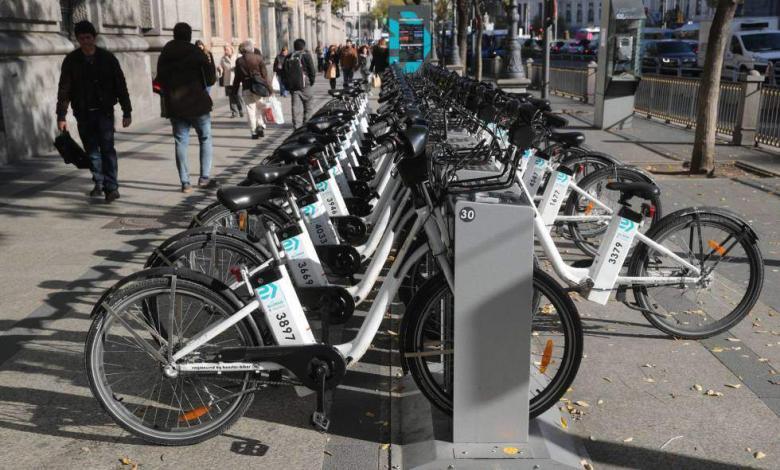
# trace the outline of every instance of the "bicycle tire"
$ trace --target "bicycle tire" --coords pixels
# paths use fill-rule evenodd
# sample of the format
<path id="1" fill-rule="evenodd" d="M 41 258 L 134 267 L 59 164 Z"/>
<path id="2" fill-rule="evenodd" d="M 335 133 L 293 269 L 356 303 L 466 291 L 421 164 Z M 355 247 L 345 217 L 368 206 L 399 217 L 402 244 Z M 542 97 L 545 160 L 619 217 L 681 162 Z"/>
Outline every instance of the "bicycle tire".
<path id="1" fill-rule="evenodd" d="M 255 393 L 249 392 L 239 396 L 232 406 L 214 423 L 201 429 L 172 433 L 146 427 L 138 421 L 139 416 L 126 409 L 121 398 L 106 385 L 105 367 L 100 356 L 103 343 L 108 338 L 107 319 L 112 310 L 119 312 L 134 298 L 143 298 L 143 294 L 149 294 L 167 289 L 171 281 L 170 274 L 174 272 L 181 274 L 176 283 L 177 293 L 185 293 L 205 299 L 228 316 L 243 306 L 230 296 L 222 294 L 227 287 L 212 278 L 199 283 L 196 276 L 190 276 L 186 272 L 170 270 L 154 270 L 155 275 L 142 277 L 136 282 L 127 283 L 107 300 L 111 305 L 111 311 L 103 309 L 95 316 L 88 332 L 85 347 L 85 368 L 91 391 L 106 413 L 120 426 L 132 434 L 150 443 L 169 446 L 190 445 L 204 441 L 222 433 L 243 416 L 253 400 Z M 235 325 L 247 347 L 261 346 L 263 341 L 256 334 L 257 329 L 250 316 Z M 244 375 L 244 389 L 251 388 L 251 374 Z"/>
<path id="2" fill-rule="evenodd" d="M 557 403 L 569 387 L 576 376 L 581 360 L 584 341 L 582 327 L 578 311 L 571 300 L 552 277 L 537 268 L 533 276 L 534 290 L 538 290 L 552 302 L 556 311 L 560 313 L 562 327 L 565 339 L 565 349 L 561 365 L 553 378 L 546 387 L 531 398 L 529 410 L 531 419 L 536 417 Z M 426 282 L 412 300 L 405 313 L 401 329 L 402 360 L 420 390 L 432 404 L 444 412 L 451 415 L 453 407 L 452 395 L 442 388 L 432 375 L 419 356 L 409 358 L 405 354 L 419 352 L 423 337 L 430 339 L 428 332 L 424 329 L 425 315 L 430 305 L 444 294 L 450 293 L 448 284 L 441 273 Z"/>
<path id="3" fill-rule="evenodd" d="M 729 313 L 719 320 L 704 328 L 692 328 L 688 325 L 668 322 L 665 317 L 656 313 L 648 287 L 636 285 L 633 288 L 634 297 L 645 318 L 656 328 L 673 337 L 688 339 L 704 339 L 728 330 L 744 318 L 750 311 L 758 300 L 763 286 L 764 274 L 763 258 L 757 243 L 745 228 L 745 224 L 736 222 L 734 217 L 698 209 L 694 210 L 684 209 L 668 215 L 654 225 L 645 235 L 659 243 L 680 228 L 692 227 L 697 222 L 705 226 L 720 227 L 735 234 L 740 234 L 740 245 L 745 252 L 750 273 L 745 292 L 740 300 Z M 654 252 L 646 244 L 641 244 L 629 261 L 628 276 L 644 276 Z"/>

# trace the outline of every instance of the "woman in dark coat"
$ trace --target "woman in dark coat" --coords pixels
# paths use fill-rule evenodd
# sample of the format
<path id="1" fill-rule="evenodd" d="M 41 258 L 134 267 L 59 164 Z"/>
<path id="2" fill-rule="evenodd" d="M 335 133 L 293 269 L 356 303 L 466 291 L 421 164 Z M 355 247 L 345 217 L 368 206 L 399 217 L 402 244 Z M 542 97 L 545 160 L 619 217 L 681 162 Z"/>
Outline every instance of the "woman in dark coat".
<path id="1" fill-rule="evenodd" d="M 337 49 L 335 45 L 331 45 L 328 50 L 327 56 L 325 62 L 325 77 L 329 79 L 330 83 L 330 89 L 332 90 L 336 88 L 336 80 L 340 75 L 340 66 L 339 68 L 340 58 Z M 328 72 L 332 67 L 335 68 L 335 78 L 328 77 Z"/>
<path id="2" fill-rule="evenodd" d="M 389 50 L 386 41 L 383 37 L 376 46 L 374 46 L 372 53 L 372 59 L 370 69 L 370 71 L 378 75 L 380 75 L 386 70 L 389 65 Z"/>

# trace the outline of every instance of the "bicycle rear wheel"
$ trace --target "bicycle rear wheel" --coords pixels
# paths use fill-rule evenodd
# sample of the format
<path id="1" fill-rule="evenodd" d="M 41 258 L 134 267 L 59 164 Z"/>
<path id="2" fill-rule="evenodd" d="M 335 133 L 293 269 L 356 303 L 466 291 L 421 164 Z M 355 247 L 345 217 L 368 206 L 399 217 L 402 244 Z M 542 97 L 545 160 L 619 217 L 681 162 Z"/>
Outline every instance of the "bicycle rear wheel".
<path id="1" fill-rule="evenodd" d="M 539 299 L 532 323 L 531 368 L 529 395 L 531 418 L 536 417 L 554 405 L 566 391 L 575 377 L 581 360 L 583 344 L 583 332 L 576 308 L 567 295 L 549 275 L 538 269 L 534 271 L 534 298 Z M 418 387 L 430 401 L 444 412 L 451 413 L 453 407 L 454 338 L 452 324 L 454 298 L 443 275 L 438 274 L 427 282 L 413 299 L 405 313 L 402 334 L 403 358 Z"/>
<path id="2" fill-rule="evenodd" d="M 696 284 L 682 284 L 648 287 L 636 285 L 633 289 L 636 300 L 648 321 L 661 331 L 676 337 L 691 339 L 706 338 L 730 329 L 747 315 L 758 299 L 763 285 L 764 271 L 762 255 L 751 231 L 745 229 L 745 225 L 732 217 L 700 210 L 694 211 L 683 210 L 669 215 L 657 223 L 646 235 L 700 270 L 704 274 Z M 694 276 L 691 272 L 658 250 L 642 244 L 630 260 L 628 276 L 661 276 L 665 277 Z"/>
<path id="3" fill-rule="evenodd" d="M 171 275 L 161 275 L 130 283 L 109 297 L 108 304 L 94 320 L 88 333 L 85 351 L 86 370 L 92 392 L 105 411 L 124 429 L 149 442 L 165 445 L 187 445 L 200 442 L 223 432 L 245 413 L 253 398 L 253 381 L 250 373 L 228 374 L 181 374 L 172 378 L 163 373 L 163 363 L 150 350 L 167 357 L 169 344 L 176 349 L 211 325 L 226 318 L 239 309 L 240 305 L 227 299 L 212 286 L 181 277 L 177 277 L 174 295 Z M 236 324 L 210 341 L 183 361 L 206 359 L 223 347 L 256 347 L 259 341 L 246 320 Z"/>

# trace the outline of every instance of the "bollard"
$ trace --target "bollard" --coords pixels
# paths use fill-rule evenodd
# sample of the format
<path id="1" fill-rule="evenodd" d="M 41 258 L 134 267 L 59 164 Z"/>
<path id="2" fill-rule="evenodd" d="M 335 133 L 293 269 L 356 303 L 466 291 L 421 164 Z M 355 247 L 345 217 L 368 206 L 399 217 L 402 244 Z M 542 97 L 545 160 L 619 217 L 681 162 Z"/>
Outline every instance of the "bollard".
<path id="1" fill-rule="evenodd" d="M 595 61 L 591 61 L 587 66 L 588 72 L 587 70 L 585 101 L 587 103 L 595 103 L 596 87 L 598 65 Z"/>
<path id="2" fill-rule="evenodd" d="M 531 80 L 531 86 L 538 86 L 539 82 L 534 74 L 534 62 L 533 58 L 528 58 L 526 61 L 526 77 Z"/>
<path id="3" fill-rule="evenodd" d="M 756 129 L 760 107 L 760 86 L 764 81 L 764 76 L 755 70 L 751 70 L 745 77 L 740 80 L 743 84 L 742 91 L 743 95 L 739 105 L 737 117 L 737 123 L 734 130 L 732 141 L 733 145 L 748 145 L 752 146 L 756 145 Z"/>

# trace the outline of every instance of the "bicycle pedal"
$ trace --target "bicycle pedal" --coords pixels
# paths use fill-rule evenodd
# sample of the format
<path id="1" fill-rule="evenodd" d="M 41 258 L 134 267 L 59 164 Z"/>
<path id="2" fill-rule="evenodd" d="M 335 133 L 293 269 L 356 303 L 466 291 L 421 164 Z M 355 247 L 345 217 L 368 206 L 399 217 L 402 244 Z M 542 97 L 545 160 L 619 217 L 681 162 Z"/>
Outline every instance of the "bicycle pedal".
<path id="1" fill-rule="evenodd" d="M 321 431 L 326 432 L 328 429 L 330 424 L 330 420 L 326 417 L 324 412 L 315 411 L 312 415 L 311 421 L 315 428 L 319 429 Z"/>

